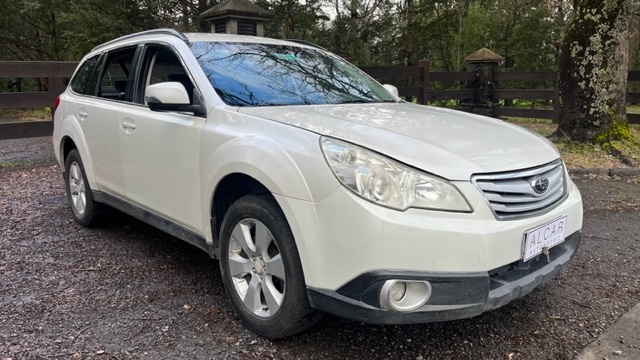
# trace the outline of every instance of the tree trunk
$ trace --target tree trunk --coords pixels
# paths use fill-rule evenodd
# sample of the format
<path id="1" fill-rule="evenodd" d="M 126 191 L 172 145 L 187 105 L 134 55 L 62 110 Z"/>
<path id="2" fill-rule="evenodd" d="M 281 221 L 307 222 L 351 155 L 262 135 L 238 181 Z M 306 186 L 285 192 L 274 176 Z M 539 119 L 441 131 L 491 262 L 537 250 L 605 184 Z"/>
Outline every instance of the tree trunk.
<path id="1" fill-rule="evenodd" d="M 633 0 L 575 0 L 575 15 L 567 26 L 560 56 L 559 67 L 560 116 L 558 129 L 555 134 L 558 137 L 569 137 L 576 141 L 610 144 L 612 140 L 631 140 L 626 113 L 626 95 L 629 54 L 629 24 Z"/>
<path id="2" fill-rule="evenodd" d="M 187 32 L 190 28 L 190 14 L 189 9 L 190 11 L 189 5 L 187 0 L 181 0 L 180 3 L 181 3 L 182 11 L 182 30 Z"/>
<path id="3" fill-rule="evenodd" d="M 414 40 L 414 33 L 413 29 L 414 23 L 413 19 L 414 11 L 414 0 L 406 0 L 407 12 L 406 16 L 407 16 L 406 40 L 405 45 L 406 43 L 406 66 L 413 66 L 414 46 L 413 48 Z"/>
<path id="4" fill-rule="evenodd" d="M 352 19 L 356 19 L 359 17 L 358 14 L 358 0 L 351 0 L 350 5 L 350 9 L 351 17 Z"/>

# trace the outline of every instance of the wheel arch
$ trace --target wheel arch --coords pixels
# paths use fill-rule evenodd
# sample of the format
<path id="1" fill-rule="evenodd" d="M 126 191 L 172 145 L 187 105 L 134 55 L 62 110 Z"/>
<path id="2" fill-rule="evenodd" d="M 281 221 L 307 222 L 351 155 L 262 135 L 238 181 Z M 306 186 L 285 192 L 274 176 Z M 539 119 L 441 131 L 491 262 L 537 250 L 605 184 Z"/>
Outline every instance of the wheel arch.
<path id="1" fill-rule="evenodd" d="M 68 155 L 73 149 L 77 149 L 77 146 L 71 137 L 67 136 L 64 136 L 61 140 L 60 148 L 61 158 L 61 162 L 64 164 Z"/>
<path id="2" fill-rule="evenodd" d="M 238 137 L 236 131 L 228 133 L 221 131 L 219 126 L 202 137 L 208 141 L 201 141 L 201 153 L 210 155 L 201 159 L 201 191 L 203 195 L 202 208 L 204 234 L 208 244 L 212 246 L 216 257 L 218 256 L 219 227 L 225 213 L 215 214 L 214 203 L 215 193 L 221 189 L 220 185 L 224 179 L 237 179 L 234 174 L 241 174 L 244 178 L 256 183 L 262 191 L 267 191 L 273 196 L 284 215 L 293 234 L 297 249 L 304 271 L 309 268 L 309 254 L 301 229 L 304 225 L 299 223 L 299 218 L 286 199 L 307 202 L 319 202 L 340 186 L 327 165 L 318 143 L 319 135 L 292 127 L 270 122 L 263 123 L 260 119 L 253 127 L 260 128 L 260 124 L 267 125 L 266 130 Z"/>
<path id="3" fill-rule="evenodd" d="M 69 152 L 74 148 L 78 150 L 85 169 L 85 173 L 91 189 L 97 189 L 97 187 L 93 165 L 93 163 L 88 150 L 85 138 L 79 124 L 74 119 L 68 119 L 64 123 L 60 132 L 60 141 L 58 149 L 60 156 L 59 160 L 61 168 L 64 170 L 64 163 Z"/>
<path id="4" fill-rule="evenodd" d="M 234 202 L 246 195 L 267 195 L 272 197 L 271 193 L 264 185 L 254 178 L 246 174 L 237 172 L 226 175 L 218 184 L 212 196 L 209 214 L 210 214 L 210 224 L 212 235 L 214 251 L 215 256 L 219 258 L 219 236 L 221 229 L 223 219 L 228 210 Z"/>
<path id="5" fill-rule="evenodd" d="M 252 136 L 234 138 L 215 149 L 211 156 L 202 160 L 201 167 L 203 171 L 201 179 L 202 183 L 202 194 L 209 194 L 208 201 L 202 201 L 202 213 L 210 215 L 209 219 L 205 219 L 205 230 L 207 241 L 211 243 L 217 240 L 218 234 L 215 229 L 211 227 L 215 209 L 215 199 L 223 192 L 236 194 L 236 187 L 245 191 L 244 195 L 257 191 L 283 195 L 308 200 L 313 199 L 304 177 L 294 160 L 273 140 Z M 239 195 L 233 195 L 236 200 Z M 217 219 L 219 223 L 223 219 Z"/>

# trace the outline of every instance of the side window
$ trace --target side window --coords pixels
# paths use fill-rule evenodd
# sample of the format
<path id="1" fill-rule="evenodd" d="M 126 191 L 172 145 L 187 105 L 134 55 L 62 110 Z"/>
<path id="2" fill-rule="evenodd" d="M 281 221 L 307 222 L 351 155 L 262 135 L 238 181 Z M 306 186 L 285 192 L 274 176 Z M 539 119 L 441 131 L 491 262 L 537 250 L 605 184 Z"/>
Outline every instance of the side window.
<path id="1" fill-rule="evenodd" d="M 105 98 L 117 100 L 123 100 L 127 99 L 127 89 L 136 48 L 132 47 L 121 50 L 114 51 L 109 54 L 100 81 L 100 90 L 98 96 Z"/>
<path id="2" fill-rule="evenodd" d="M 194 86 L 189 76 L 176 54 L 167 48 L 161 47 L 148 48 L 145 58 L 147 62 L 146 67 L 148 69 L 146 81 L 143 82 L 145 90 L 148 85 L 165 82 L 179 82 L 185 87 L 191 103 L 193 104 L 193 96 Z"/>
<path id="3" fill-rule="evenodd" d="M 79 94 L 90 95 L 94 95 L 95 93 L 97 77 L 95 74 L 98 70 L 97 63 L 98 65 L 99 55 L 93 57 L 86 60 L 80 67 L 76 74 L 70 82 L 70 86 L 73 91 Z"/>

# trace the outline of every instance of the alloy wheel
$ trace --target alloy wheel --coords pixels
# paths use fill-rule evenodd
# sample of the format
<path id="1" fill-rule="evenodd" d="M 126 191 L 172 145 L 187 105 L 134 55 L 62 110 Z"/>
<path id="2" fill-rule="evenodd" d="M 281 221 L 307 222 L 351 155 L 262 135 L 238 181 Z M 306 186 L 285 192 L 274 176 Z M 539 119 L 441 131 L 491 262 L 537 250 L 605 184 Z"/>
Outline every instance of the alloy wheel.
<path id="1" fill-rule="evenodd" d="M 72 206 L 76 213 L 81 216 L 85 213 L 87 201 L 86 196 L 86 188 L 82 171 L 79 164 L 75 161 L 70 165 L 69 172 L 69 185 L 70 189 L 71 199 Z"/>
<path id="2" fill-rule="evenodd" d="M 235 225 L 231 235 L 228 254 L 229 272 L 236 292 L 246 308 L 255 315 L 263 318 L 273 316 L 280 308 L 284 298 L 286 277 L 283 259 L 275 239 L 267 227 L 261 222 L 255 219 L 248 218 L 242 220 Z"/>

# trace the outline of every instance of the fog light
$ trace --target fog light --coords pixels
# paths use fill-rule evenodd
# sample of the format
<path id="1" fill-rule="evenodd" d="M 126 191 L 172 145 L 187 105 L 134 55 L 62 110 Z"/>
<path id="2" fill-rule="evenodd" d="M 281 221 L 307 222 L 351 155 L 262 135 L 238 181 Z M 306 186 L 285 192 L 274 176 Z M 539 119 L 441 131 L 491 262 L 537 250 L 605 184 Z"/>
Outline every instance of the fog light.
<path id="1" fill-rule="evenodd" d="M 391 286 L 390 290 L 390 294 L 391 298 L 394 302 L 398 302 L 402 300 L 404 297 L 406 293 L 406 289 L 407 287 L 405 282 L 396 282 Z"/>
<path id="2" fill-rule="evenodd" d="M 414 310 L 424 305 L 428 300 L 430 298 L 432 289 L 430 283 L 426 281 L 414 281 L 392 280 L 387 280 L 383 285 L 380 294 L 380 302 L 382 307 L 386 309 L 405 312 Z"/>

